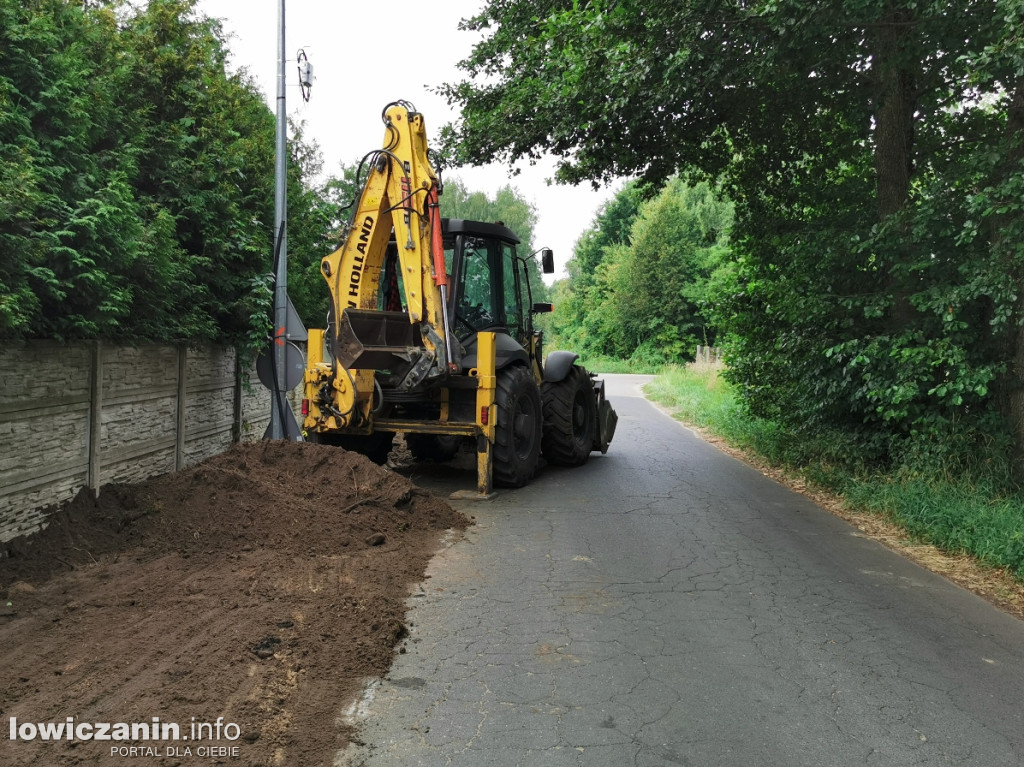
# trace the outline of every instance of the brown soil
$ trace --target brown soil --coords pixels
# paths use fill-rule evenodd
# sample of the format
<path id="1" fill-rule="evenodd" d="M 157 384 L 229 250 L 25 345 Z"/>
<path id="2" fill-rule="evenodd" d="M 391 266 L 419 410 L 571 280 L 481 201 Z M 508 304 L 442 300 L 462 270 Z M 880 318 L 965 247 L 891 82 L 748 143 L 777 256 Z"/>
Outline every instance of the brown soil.
<path id="1" fill-rule="evenodd" d="M 351 733 L 340 714 L 359 694 L 367 679 L 383 675 L 405 633 L 404 604 L 411 584 L 420 580 L 446 529 L 464 529 L 468 521 L 450 506 L 355 453 L 318 445 L 268 442 L 238 446 L 196 467 L 139 484 L 105 486 L 97 503 L 85 492 L 57 512 L 45 532 L 7 543 L 0 564 L 0 713 L 5 731 L 0 739 L 0 765 L 125 764 L 111 747 L 149 747 L 144 764 L 329 765 Z M 10 717 L 25 722 L 150 723 L 153 718 L 180 725 L 181 741 L 10 741 Z M 192 738 L 191 723 L 216 723 L 238 725 L 217 737 Z M 238 756 L 211 760 L 199 747 L 236 746 Z"/>

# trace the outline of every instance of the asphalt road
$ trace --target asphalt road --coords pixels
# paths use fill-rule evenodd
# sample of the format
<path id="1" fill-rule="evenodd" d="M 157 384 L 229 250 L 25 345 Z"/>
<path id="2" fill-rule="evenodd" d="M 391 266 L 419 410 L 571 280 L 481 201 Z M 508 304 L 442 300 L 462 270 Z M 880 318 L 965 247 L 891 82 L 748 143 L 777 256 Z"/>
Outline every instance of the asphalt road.
<path id="1" fill-rule="evenodd" d="M 497 767 L 602 766 L 789 767 L 951 765 L 966 767 L 1012 767 L 1024 764 L 1024 624 L 864 537 L 853 528 L 696 437 L 639 396 L 640 377 L 608 376 L 610 391 L 621 421 L 610 451 L 576 470 L 546 468 L 532 485 L 483 503 L 458 503 L 478 524 L 435 559 L 420 592 L 410 600 L 411 636 L 389 674 L 350 715 L 362 722 L 361 743 L 338 756 L 340 765 Z M 424 481 L 449 482 L 442 473 Z"/>

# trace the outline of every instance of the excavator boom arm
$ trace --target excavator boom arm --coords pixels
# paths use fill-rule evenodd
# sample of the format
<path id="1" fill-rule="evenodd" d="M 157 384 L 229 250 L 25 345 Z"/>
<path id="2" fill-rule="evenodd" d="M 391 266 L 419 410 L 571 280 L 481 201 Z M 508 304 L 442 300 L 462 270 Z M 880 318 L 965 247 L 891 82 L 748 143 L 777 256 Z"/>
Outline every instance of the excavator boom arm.
<path id="1" fill-rule="evenodd" d="M 340 248 L 322 260 L 321 269 L 331 293 L 335 317 L 340 317 L 346 308 L 374 310 L 378 309 L 378 293 L 386 249 L 393 230 L 400 264 L 406 309 L 410 323 L 425 322 L 437 329 L 443 328 L 443 307 L 440 286 L 446 284 L 443 253 L 431 253 L 439 244 L 440 219 L 430 202 L 436 202 L 440 182 L 427 157 L 426 132 L 422 116 L 398 103 L 386 109 L 384 148 L 373 153 L 373 160 L 345 241 Z"/>

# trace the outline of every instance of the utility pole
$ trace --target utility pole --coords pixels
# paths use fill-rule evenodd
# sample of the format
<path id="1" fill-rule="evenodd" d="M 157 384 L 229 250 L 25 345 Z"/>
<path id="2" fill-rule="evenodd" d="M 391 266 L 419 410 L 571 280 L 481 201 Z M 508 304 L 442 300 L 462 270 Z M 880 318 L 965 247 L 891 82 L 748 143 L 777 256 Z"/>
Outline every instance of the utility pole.
<path id="1" fill-rule="evenodd" d="M 273 308 L 273 334 L 267 351 L 261 354 L 256 365 L 260 380 L 271 392 L 270 421 L 263 438 L 302 441 L 301 432 L 287 399 L 287 393 L 301 381 L 304 368 L 301 351 L 292 341 L 304 342 L 309 336 L 287 295 L 287 148 L 285 0 L 279 0 L 278 37 L 278 65 L 276 115 L 275 202 L 273 248 L 274 291 Z M 303 51 L 299 53 L 299 83 L 304 101 L 308 101 L 313 78 L 312 67 Z"/>
<path id="2" fill-rule="evenodd" d="M 287 152 L 286 137 L 287 129 L 286 106 L 285 0 L 279 0 L 278 29 L 278 60 L 276 118 L 276 161 L 275 184 L 274 247 L 275 280 L 272 347 L 274 384 L 271 388 L 271 417 L 268 435 L 270 439 L 298 439 L 297 428 L 292 427 L 294 420 L 286 395 L 288 326 L 287 269 Z"/>

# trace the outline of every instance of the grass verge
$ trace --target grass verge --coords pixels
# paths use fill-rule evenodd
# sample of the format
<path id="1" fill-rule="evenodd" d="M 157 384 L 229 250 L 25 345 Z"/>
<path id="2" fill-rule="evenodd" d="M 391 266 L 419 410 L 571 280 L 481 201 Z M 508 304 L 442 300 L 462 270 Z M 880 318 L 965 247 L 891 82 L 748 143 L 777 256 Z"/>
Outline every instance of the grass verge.
<path id="1" fill-rule="evenodd" d="M 819 444 L 786 431 L 774 423 L 745 415 L 729 384 L 719 376 L 719 367 L 711 365 L 667 366 L 658 377 L 644 388 L 648 396 L 684 421 L 721 440 L 766 473 L 814 497 L 816 501 L 874 534 L 880 540 L 1024 617 L 1024 496 L 1000 493 L 983 482 L 926 476 L 904 467 L 892 475 L 883 475 L 835 460 L 840 453 L 835 435 L 821 436 Z M 947 563 L 940 566 L 926 560 L 938 557 L 940 551 L 954 557 L 965 557 L 977 562 L 988 575 L 972 570 L 968 576 L 955 577 Z M 992 580 L 979 588 L 979 581 Z M 818 497 L 825 491 L 831 498 Z"/>
<path id="2" fill-rule="evenodd" d="M 603 356 L 589 356 L 582 359 L 581 363 L 588 371 L 602 373 L 649 374 L 659 374 L 665 367 L 664 363 L 656 363 L 644 362 L 630 359 L 626 360 Z"/>

